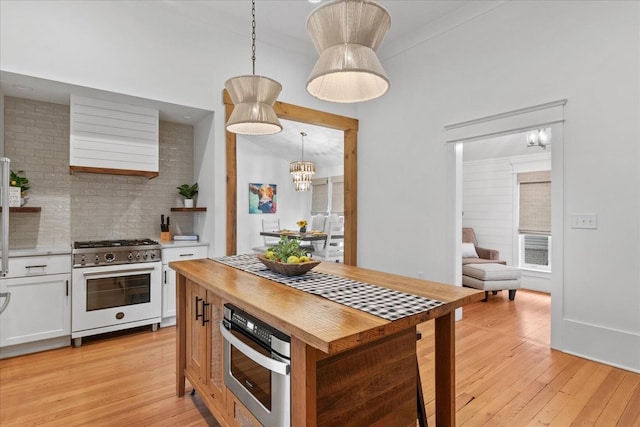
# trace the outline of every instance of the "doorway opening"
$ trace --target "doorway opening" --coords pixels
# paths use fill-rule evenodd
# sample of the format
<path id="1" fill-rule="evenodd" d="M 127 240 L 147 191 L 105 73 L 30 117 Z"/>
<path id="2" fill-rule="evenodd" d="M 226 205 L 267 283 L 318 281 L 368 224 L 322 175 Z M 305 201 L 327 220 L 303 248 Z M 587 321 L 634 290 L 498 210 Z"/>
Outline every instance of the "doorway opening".
<path id="1" fill-rule="evenodd" d="M 543 151 L 550 151 L 551 195 L 551 248 L 549 256 L 552 269 L 549 274 L 548 291 L 551 296 L 551 315 L 550 344 L 552 348 L 560 348 L 562 339 L 562 294 L 563 262 L 562 258 L 563 238 L 563 137 L 564 107 L 566 99 L 552 102 L 459 123 L 445 126 L 447 142 L 454 144 L 454 167 L 456 195 L 453 202 L 455 215 L 453 235 L 456 261 L 462 258 L 462 228 L 464 223 L 469 223 L 471 219 L 467 218 L 463 220 L 464 168 L 464 150 L 472 151 L 473 144 L 483 144 L 482 141 L 519 135 L 525 135 L 523 144 L 527 145 L 526 132 L 549 129 L 553 136 L 553 143 Z M 511 222 L 510 244 L 505 240 L 505 256 L 509 256 L 512 261 L 517 259 L 519 264 L 520 239 L 519 232 L 515 232 L 519 219 L 512 213 L 510 219 L 506 218 L 507 223 Z M 517 166 L 513 163 L 511 181 L 512 197 L 508 202 L 509 206 L 514 206 L 513 192 L 519 197 L 518 187 L 513 191 L 513 179 L 517 179 L 517 172 L 526 172 L 528 161 Z M 462 285 L 462 262 L 455 262 L 455 284 Z M 513 177 L 513 171 L 520 168 Z"/>

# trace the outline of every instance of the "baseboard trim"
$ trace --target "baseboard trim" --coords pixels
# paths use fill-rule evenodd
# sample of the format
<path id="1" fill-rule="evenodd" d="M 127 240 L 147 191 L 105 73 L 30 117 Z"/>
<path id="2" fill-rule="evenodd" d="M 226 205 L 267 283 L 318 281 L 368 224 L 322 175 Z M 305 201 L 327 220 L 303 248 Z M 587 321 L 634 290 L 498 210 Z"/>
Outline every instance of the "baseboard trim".
<path id="1" fill-rule="evenodd" d="M 640 334 L 612 329 L 568 319 L 564 319 L 563 324 L 563 335 L 562 339 L 563 347 L 561 351 L 574 355 L 640 374 Z"/>

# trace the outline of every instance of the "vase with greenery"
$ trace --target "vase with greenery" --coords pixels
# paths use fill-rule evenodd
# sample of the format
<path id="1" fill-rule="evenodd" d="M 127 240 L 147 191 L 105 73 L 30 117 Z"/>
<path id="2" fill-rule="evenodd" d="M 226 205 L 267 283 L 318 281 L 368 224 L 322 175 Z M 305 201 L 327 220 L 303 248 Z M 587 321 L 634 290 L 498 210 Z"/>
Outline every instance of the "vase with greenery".
<path id="1" fill-rule="evenodd" d="M 192 185 L 187 184 L 183 184 L 176 188 L 179 190 L 179 194 L 184 197 L 184 206 L 188 208 L 192 208 L 194 206 L 193 199 L 198 193 L 198 184 L 197 182 Z"/>

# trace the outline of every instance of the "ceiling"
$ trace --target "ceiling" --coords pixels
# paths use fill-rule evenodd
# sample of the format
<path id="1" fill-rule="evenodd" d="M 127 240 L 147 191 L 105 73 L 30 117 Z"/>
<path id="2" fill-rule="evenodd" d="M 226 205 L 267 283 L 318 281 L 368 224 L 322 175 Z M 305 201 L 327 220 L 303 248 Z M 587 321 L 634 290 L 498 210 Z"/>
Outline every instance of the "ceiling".
<path id="1" fill-rule="evenodd" d="M 379 56 L 383 59 L 390 57 L 409 47 L 445 31 L 449 28 L 474 17 L 506 1 L 448 0 L 376 0 L 391 14 L 391 28 L 378 51 Z M 278 45 L 285 45 L 291 49 L 311 55 L 318 55 L 306 31 L 306 21 L 309 14 L 328 0 L 313 3 L 307 0 L 256 0 L 256 33 L 258 41 Z M 251 27 L 251 4 L 249 0 L 242 1 L 236 0 L 191 1 L 164 0 L 174 7 L 175 11 L 195 20 L 212 25 L 219 25 L 223 20 L 233 32 L 249 35 Z"/>
<path id="2" fill-rule="evenodd" d="M 382 60 L 395 55 L 415 45 L 450 29 L 504 3 L 504 0 L 388 0 L 378 2 L 388 9 L 392 19 L 391 28 L 378 52 Z M 68 105 L 70 93 L 158 109 L 162 120 L 193 125 L 212 112 L 205 110 L 87 88 L 1 71 L 0 76 L 0 87 L 4 95 Z M 316 7 L 328 1 L 313 3 L 307 0 L 257 0 L 256 5 L 257 34 L 259 42 L 282 46 L 316 57 L 317 53 L 306 31 L 305 25 L 307 17 Z M 244 136 L 240 137 L 252 144 L 267 145 L 272 153 L 294 160 L 300 154 L 301 130 L 309 134 L 305 139 L 305 159 L 330 167 L 341 164 L 343 160 L 343 132 L 283 120 L 283 132 L 274 135 L 255 137 Z M 249 36 L 251 20 L 251 3 L 247 0 L 185 1 L 165 0 L 160 3 L 149 2 L 157 7 L 168 7 L 185 19 L 218 26 L 223 21 L 230 31 Z"/>
<path id="3" fill-rule="evenodd" d="M 276 134 L 259 136 L 239 135 L 237 141 L 253 144 L 269 152 L 272 156 L 294 161 L 300 160 L 301 154 L 302 137 L 300 131 L 307 134 L 304 138 L 304 160 L 315 162 L 318 167 L 332 168 L 343 166 L 344 152 L 343 131 L 286 120 L 280 120 L 283 127 L 282 132 Z"/>

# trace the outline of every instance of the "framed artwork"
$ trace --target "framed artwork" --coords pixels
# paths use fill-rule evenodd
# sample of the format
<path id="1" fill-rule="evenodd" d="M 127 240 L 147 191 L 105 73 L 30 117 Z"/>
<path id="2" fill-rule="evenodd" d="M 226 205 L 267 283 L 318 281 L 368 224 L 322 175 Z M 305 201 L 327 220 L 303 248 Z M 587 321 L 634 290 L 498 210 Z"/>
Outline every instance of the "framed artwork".
<path id="1" fill-rule="evenodd" d="M 249 214 L 269 214 L 276 213 L 277 209 L 277 185 L 275 184 L 249 183 Z"/>

